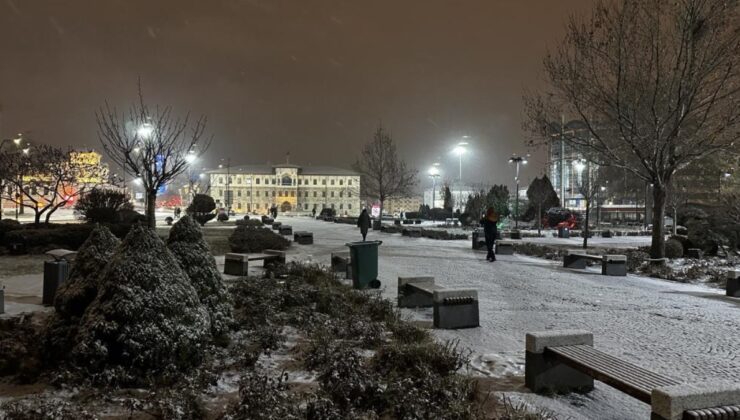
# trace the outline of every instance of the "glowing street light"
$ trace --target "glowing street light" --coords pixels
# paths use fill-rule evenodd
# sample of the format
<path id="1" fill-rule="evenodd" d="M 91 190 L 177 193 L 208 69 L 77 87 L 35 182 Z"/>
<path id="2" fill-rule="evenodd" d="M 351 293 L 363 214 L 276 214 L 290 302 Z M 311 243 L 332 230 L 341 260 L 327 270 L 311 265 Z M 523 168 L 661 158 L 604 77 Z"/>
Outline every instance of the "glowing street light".
<path id="1" fill-rule="evenodd" d="M 432 203 L 431 208 L 433 209 L 435 206 L 436 182 L 437 178 L 441 177 L 440 176 L 440 172 L 438 168 L 439 163 L 435 163 L 434 165 L 429 168 L 428 173 L 429 177 L 431 178 L 433 183 L 432 190 Z"/>
<path id="2" fill-rule="evenodd" d="M 149 123 L 145 123 L 141 125 L 140 125 L 137 130 L 137 135 L 143 138 L 148 139 L 151 137 L 154 131 L 154 127 Z"/>
<path id="3" fill-rule="evenodd" d="M 527 157 L 528 155 L 524 156 L 512 155 L 510 159 L 509 158 L 509 163 L 515 163 L 516 167 L 515 182 L 515 229 L 519 228 L 518 227 L 519 207 L 519 178 L 520 164 L 525 166 L 528 162 Z"/>
<path id="4" fill-rule="evenodd" d="M 188 153 L 185 157 L 185 159 L 188 164 L 192 164 L 193 163 L 197 160 L 197 156 L 194 151 L 190 150 Z"/>

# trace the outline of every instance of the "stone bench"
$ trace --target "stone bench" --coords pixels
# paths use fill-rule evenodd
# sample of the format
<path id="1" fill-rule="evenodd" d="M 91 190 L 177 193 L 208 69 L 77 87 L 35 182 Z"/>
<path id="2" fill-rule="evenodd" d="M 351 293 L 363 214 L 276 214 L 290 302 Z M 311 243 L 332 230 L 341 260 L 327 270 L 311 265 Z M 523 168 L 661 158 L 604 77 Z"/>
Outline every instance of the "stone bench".
<path id="1" fill-rule="evenodd" d="M 313 234 L 312 232 L 304 231 L 296 231 L 294 234 L 294 242 L 295 242 L 302 245 L 306 245 L 313 244 Z"/>
<path id="2" fill-rule="evenodd" d="M 433 324 L 435 328 L 446 329 L 475 328 L 479 326 L 479 312 L 477 291 L 472 289 L 447 289 L 434 283 L 434 277 L 398 277 L 398 307 L 433 307 Z"/>
<path id="3" fill-rule="evenodd" d="M 228 253 L 225 255 L 224 274 L 239 276 L 248 276 L 248 271 L 249 261 L 257 261 L 262 260 L 264 266 L 268 266 L 272 264 L 286 264 L 286 255 L 284 251 L 272 250 L 264 250 L 263 253 L 254 253 L 250 254 L 242 253 Z"/>
<path id="4" fill-rule="evenodd" d="M 593 335 L 586 331 L 573 330 L 569 331 L 551 331 L 528 333 L 526 337 L 525 370 L 525 386 L 536 393 L 588 392 L 594 389 L 594 378 L 650 405 L 652 409 L 651 420 L 713 419 L 731 419 L 740 417 L 740 383 L 726 383 L 683 384 L 676 379 L 653 372 L 593 348 Z"/>
<path id="5" fill-rule="evenodd" d="M 345 273 L 345 279 L 351 279 L 351 261 L 349 252 L 339 252 L 337 253 L 331 253 L 331 268 L 332 272 Z"/>
<path id="6" fill-rule="evenodd" d="M 273 222 L 272 225 L 271 224 L 273 230 L 279 231 L 279 230 L 282 225 L 282 223 L 280 222 Z"/>
<path id="7" fill-rule="evenodd" d="M 588 254 L 581 250 L 568 250 L 563 258 L 563 267 L 575 269 L 585 269 L 588 261 L 601 262 L 602 268 L 602 275 L 617 276 L 627 276 L 627 271 L 626 267 L 627 257 L 623 255 L 605 255 L 601 256 Z"/>
<path id="8" fill-rule="evenodd" d="M 728 271 L 726 274 L 726 296 L 735 297 L 740 297 L 740 271 Z"/>
<path id="9" fill-rule="evenodd" d="M 288 225 L 280 225 L 278 229 L 278 233 L 281 235 L 285 235 L 288 236 L 293 234 L 292 226 Z"/>
<path id="10" fill-rule="evenodd" d="M 510 241 L 496 241 L 496 245 L 495 249 L 496 251 L 496 255 L 513 255 L 514 253 L 514 243 Z"/>

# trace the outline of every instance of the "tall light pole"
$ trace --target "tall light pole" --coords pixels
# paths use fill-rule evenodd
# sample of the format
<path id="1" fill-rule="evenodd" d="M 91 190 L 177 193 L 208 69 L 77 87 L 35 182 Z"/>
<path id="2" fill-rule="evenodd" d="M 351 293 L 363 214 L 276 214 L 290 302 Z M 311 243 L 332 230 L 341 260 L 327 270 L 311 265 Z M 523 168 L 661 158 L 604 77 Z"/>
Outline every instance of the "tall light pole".
<path id="1" fill-rule="evenodd" d="M 428 171 L 429 176 L 432 180 L 433 185 L 432 186 L 432 204 L 430 208 L 430 210 L 435 208 L 435 201 L 436 195 L 435 197 L 436 189 L 436 181 L 440 176 L 439 170 L 436 165 L 437 165 L 435 162 L 435 165 L 431 167 Z M 432 213 L 433 219 L 434 221 L 434 212 L 429 211 Z"/>
<path id="2" fill-rule="evenodd" d="M 516 170 L 515 181 L 515 229 L 518 229 L 519 205 L 519 178 L 520 164 L 525 165 L 528 163 L 526 155 L 525 157 L 514 155 L 509 159 L 509 163 L 515 163 Z"/>
<path id="3" fill-rule="evenodd" d="M 466 141 L 462 141 L 457 144 L 452 152 L 458 156 L 459 164 L 458 190 L 458 197 L 457 201 L 459 207 L 459 202 L 461 201 L 462 191 L 462 157 L 466 152 L 466 147 L 469 143 Z M 470 136 L 463 136 L 463 139 L 468 139 Z"/>
<path id="4" fill-rule="evenodd" d="M 225 158 L 227 174 L 226 178 L 225 203 L 227 214 L 230 213 L 231 208 L 230 207 L 231 203 L 230 190 L 230 158 Z M 218 168 L 222 168 L 225 166 L 221 163 Z M 224 159 L 221 160 L 224 161 Z"/>

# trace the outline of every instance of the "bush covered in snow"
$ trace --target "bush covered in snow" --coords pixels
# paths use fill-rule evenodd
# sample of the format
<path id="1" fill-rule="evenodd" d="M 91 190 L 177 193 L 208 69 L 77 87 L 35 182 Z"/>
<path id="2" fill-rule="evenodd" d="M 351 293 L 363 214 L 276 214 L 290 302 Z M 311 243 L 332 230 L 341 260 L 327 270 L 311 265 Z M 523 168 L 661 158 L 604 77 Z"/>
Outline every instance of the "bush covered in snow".
<path id="1" fill-rule="evenodd" d="M 671 259 L 682 258 L 684 254 L 684 248 L 682 243 L 676 239 L 670 238 L 665 243 L 665 257 Z"/>
<path id="2" fill-rule="evenodd" d="M 278 250 L 283 250 L 289 247 L 290 241 L 279 235 L 267 228 L 262 228 L 245 225 L 238 225 L 229 238 L 229 244 L 232 252 L 247 253 L 260 252 L 267 249 Z"/>
<path id="3" fill-rule="evenodd" d="M 259 227 L 263 227 L 264 223 L 259 219 L 249 219 L 248 216 L 245 216 L 245 219 L 236 221 L 236 225 L 239 226 Z"/>
<path id="4" fill-rule="evenodd" d="M 210 319 L 211 330 L 214 337 L 220 339 L 225 337 L 233 321 L 232 316 L 232 306 L 230 298 L 214 259 L 203 237 L 200 227 L 188 216 L 183 216 L 170 230 L 167 246 L 172 252 L 187 275 L 198 294 L 200 301 L 207 309 Z"/>
<path id="5" fill-rule="evenodd" d="M 99 291 L 82 318 L 75 346 L 70 355 L 72 363 L 90 378 L 97 382 L 121 385 L 138 385 L 152 381 L 169 379 L 200 363 L 210 335 L 209 317 L 187 275 L 180 267 L 176 259 L 152 230 L 142 226 L 135 226 L 121 244 L 102 273 Z"/>

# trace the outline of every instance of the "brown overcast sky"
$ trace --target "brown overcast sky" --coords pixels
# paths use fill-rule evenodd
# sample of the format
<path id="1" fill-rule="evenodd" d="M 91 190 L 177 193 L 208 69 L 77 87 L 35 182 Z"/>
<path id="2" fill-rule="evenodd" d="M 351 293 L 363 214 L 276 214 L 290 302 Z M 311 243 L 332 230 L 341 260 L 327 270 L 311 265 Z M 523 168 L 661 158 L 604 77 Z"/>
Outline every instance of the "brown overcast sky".
<path id="1" fill-rule="evenodd" d="M 526 153 L 521 126 L 523 88 L 537 86 L 540 79 L 542 56 L 562 37 L 565 20 L 570 13 L 590 7 L 591 0 L 343 0 L 207 0 L 0 0 L 0 103 L 3 107 L 0 134 L 4 139 L 19 131 L 29 131 L 35 142 L 99 148 L 93 111 L 106 100 L 123 107 L 135 97 L 137 76 L 141 76 L 148 101 L 208 115 L 208 131 L 216 137 L 203 165 L 214 166 L 221 157 L 230 157 L 232 164 L 279 162 L 289 150 L 294 163 L 349 166 L 380 120 L 391 130 L 405 160 L 423 170 L 438 159 L 449 178 L 457 178 L 457 161 L 448 152 L 461 135 L 470 135 L 472 153 L 464 158 L 464 180 L 511 183 L 512 169 L 505 163 L 512 152 Z M 545 157 L 537 157 L 525 175 L 525 181 L 542 169 Z"/>

